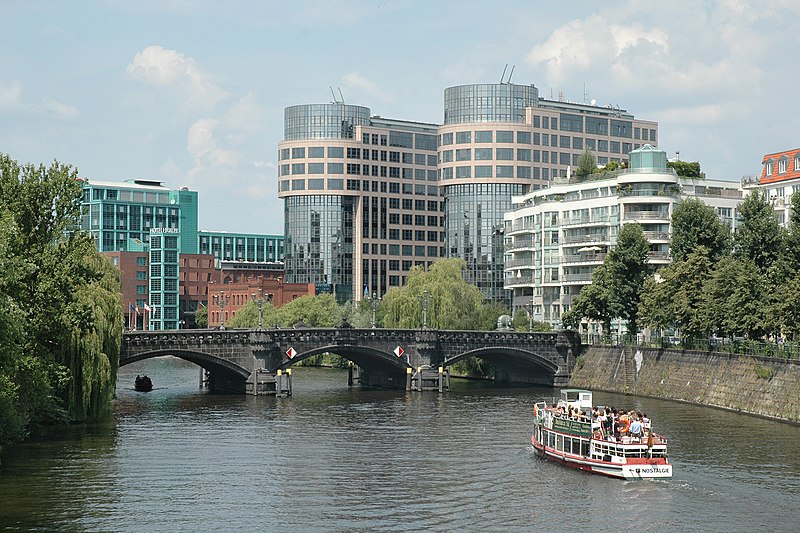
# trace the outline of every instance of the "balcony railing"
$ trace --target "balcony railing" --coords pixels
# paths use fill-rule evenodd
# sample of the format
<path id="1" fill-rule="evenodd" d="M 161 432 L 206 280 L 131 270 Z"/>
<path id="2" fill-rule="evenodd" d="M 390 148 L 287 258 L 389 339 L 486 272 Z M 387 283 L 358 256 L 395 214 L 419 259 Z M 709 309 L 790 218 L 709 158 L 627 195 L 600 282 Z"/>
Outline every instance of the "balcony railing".
<path id="1" fill-rule="evenodd" d="M 659 240 L 670 240 L 669 235 L 667 232 L 648 231 L 644 231 L 644 236 L 648 241 Z"/>
<path id="2" fill-rule="evenodd" d="M 625 220 L 669 220 L 671 215 L 666 211 L 628 211 L 630 212 L 625 212 L 624 217 Z"/>
<path id="3" fill-rule="evenodd" d="M 600 233 L 598 234 L 574 235 L 564 236 L 563 239 L 564 244 L 571 244 L 589 242 L 608 242 L 608 235 L 604 233 Z"/>
<path id="4" fill-rule="evenodd" d="M 517 239 L 512 242 L 505 244 L 504 249 L 507 251 L 519 250 L 526 249 L 534 247 L 534 243 L 533 239 Z"/>
<path id="5" fill-rule="evenodd" d="M 564 281 L 571 282 L 591 282 L 592 278 L 592 273 L 580 273 L 576 274 L 565 274 L 563 277 Z"/>
<path id="6" fill-rule="evenodd" d="M 568 254 L 563 255 L 563 263 L 584 263 L 603 262 L 608 253 L 602 252 L 600 253 L 590 253 Z"/>

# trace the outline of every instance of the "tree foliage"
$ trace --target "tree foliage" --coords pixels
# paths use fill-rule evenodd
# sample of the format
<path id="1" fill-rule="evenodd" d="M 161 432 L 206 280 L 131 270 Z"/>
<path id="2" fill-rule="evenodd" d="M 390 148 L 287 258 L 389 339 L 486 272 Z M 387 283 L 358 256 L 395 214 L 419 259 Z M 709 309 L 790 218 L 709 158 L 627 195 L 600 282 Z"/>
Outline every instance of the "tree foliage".
<path id="1" fill-rule="evenodd" d="M 597 162 L 594 153 L 586 147 L 583 152 L 579 157 L 578 161 L 578 165 L 575 171 L 576 176 L 580 177 L 584 177 L 597 172 Z"/>
<path id="2" fill-rule="evenodd" d="M 718 217 L 713 207 L 708 206 L 698 199 L 690 198 L 679 203 L 674 210 L 672 216 L 672 235 L 670 245 L 670 252 L 673 260 L 678 261 L 684 260 L 700 246 L 706 247 L 713 262 L 729 252 L 730 244 L 730 230 Z"/>
<path id="3" fill-rule="evenodd" d="M 63 420 L 82 420 L 99 416 L 108 411 L 114 391 L 123 321 L 118 272 L 97 250 L 88 235 L 78 230 L 82 189 L 75 168 L 55 162 L 49 166 L 20 165 L 5 155 L 0 155 L 0 294 L 0 440 L 0 445 L 24 436 L 31 427 Z"/>
<path id="4" fill-rule="evenodd" d="M 760 271 L 765 272 L 778 260 L 784 248 L 786 240 L 786 232 L 778 223 L 772 207 L 767 200 L 764 194 L 759 191 L 752 191 L 737 208 L 741 218 L 741 223 L 736 228 L 734 244 L 734 254 L 739 259 L 748 259 L 754 262 Z"/>
<path id="5" fill-rule="evenodd" d="M 704 179 L 699 162 L 673 161 L 667 161 L 667 167 L 674 169 L 677 175 L 684 178 L 694 179 L 699 180 Z"/>

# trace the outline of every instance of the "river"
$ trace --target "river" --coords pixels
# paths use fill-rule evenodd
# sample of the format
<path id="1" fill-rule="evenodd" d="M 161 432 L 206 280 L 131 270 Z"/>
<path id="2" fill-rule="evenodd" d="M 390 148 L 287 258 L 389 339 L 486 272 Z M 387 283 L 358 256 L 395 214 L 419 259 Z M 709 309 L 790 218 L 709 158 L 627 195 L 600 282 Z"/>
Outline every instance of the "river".
<path id="1" fill-rule="evenodd" d="M 529 440 L 533 398 L 556 395 L 551 389 L 512 388 L 454 380 L 453 390 L 445 394 L 348 388 L 346 371 L 302 367 L 294 371 L 294 396 L 287 398 L 212 395 L 198 388 L 198 367 L 172 357 L 138 362 L 121 368 L 113 418 L 101 424 L 68 428 L 18 446 L 3 456 L 0 468 L 0 528 L 4 531 L 409 531 L 589 531 L 797 531 L 800 502 L 800 427 L 720 410 L 666 401 L 595 392 L 595 403 L 644 410 L 653 420 L 655 430 L 669 437 L 674 478 L 664 481 L 626 482 L 583 473 L 545 461 L 534 454 Z M 156 390 L 139 394 L 131 388 L 138 373 L 151 375 Z"/>

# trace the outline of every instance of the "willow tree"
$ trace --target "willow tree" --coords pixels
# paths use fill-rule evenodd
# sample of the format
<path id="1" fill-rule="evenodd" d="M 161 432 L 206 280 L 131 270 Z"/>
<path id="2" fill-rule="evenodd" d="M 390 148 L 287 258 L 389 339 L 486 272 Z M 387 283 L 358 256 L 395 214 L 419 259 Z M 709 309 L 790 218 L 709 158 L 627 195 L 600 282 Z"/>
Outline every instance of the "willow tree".
<path id="1" fill-rule="evenodd" d="M 479 288 L 463 280 L 463 272 L 466 268 L 466 263 L 461 259 L 443 259 L 433 263 L 427 271 L 418 266 L 412 268 L 408 275 L 406 285 L 401 288 L 392 288 L 385 295 L 381 304 L 382 317 L 384 327 L 391 327 L 413 329 L 423 326 L 423 312 L 427 314 L 427 327 L 435 329 L 471 330 L 488 329 L 486 315 L 483 314 L 483 297 Z M 497 317 L 493 317 L 495 325 Z"/>
<path id="2" fill-rule="evenodd" d="M 0 272 L 2 292 L 19 312 L 23 335 L 16 340 L 17 355 L 10 373 L 17 388 L 18 405 L 26 414 L 29 426 L 69 417 L 78 421 L 106 412 L 113 394 L 122 326 L 122 313 L 117 272 L 97 251 L 89 236 L 78 229 L 82 188 L 75 168 L 55 162 L 48 166 L 20 165 L 3 154 L 0 158 L 0 217 L 10 229 L 6 234 L 4 254 L 15 266 Z"/>

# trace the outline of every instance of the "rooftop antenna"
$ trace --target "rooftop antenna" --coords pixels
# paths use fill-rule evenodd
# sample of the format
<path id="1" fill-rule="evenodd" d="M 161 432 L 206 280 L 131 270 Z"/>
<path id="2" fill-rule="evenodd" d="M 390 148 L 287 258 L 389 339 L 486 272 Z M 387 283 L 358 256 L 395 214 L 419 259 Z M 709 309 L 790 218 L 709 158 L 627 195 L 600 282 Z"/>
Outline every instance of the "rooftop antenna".
<path id="1" fill-rule="evenodd" d="M 504 81 L 505 74 L 508 66 L 508 64 L 506 64 L 504 68 L 503 72 L 501 76 L 500 84 L 502 84 Z"/>
<path id="2" fill-rule="evenodd" d="M 511 78 L 512 78 L 515 67 L 516 66 L 512 66 L 512 68 L 508 78 L 507 83 L 510 84 L 511 82 Z"/>
<path id="3" fill-rule="evenodd" d="M 588 100 L 589 95 L 586 88 L 586 84 L 584 81 L 583 88 L 583 103 L 586 104 Z"/>
<path id="4" fill-rule="evenodd" d="M 345 104 L 345 100 L 344 98 L 340 87 L 337 87 L 341 100 L 340 100 L 342 104 Z"/>
<path id="5" fill-rule="evenodd" d="M 331 93 L 333 98 L 332 103 L 336 104 L 337 103 L 338 103 L 336 95 L 332 87 L 333 86 L 329 86 Z"/>

